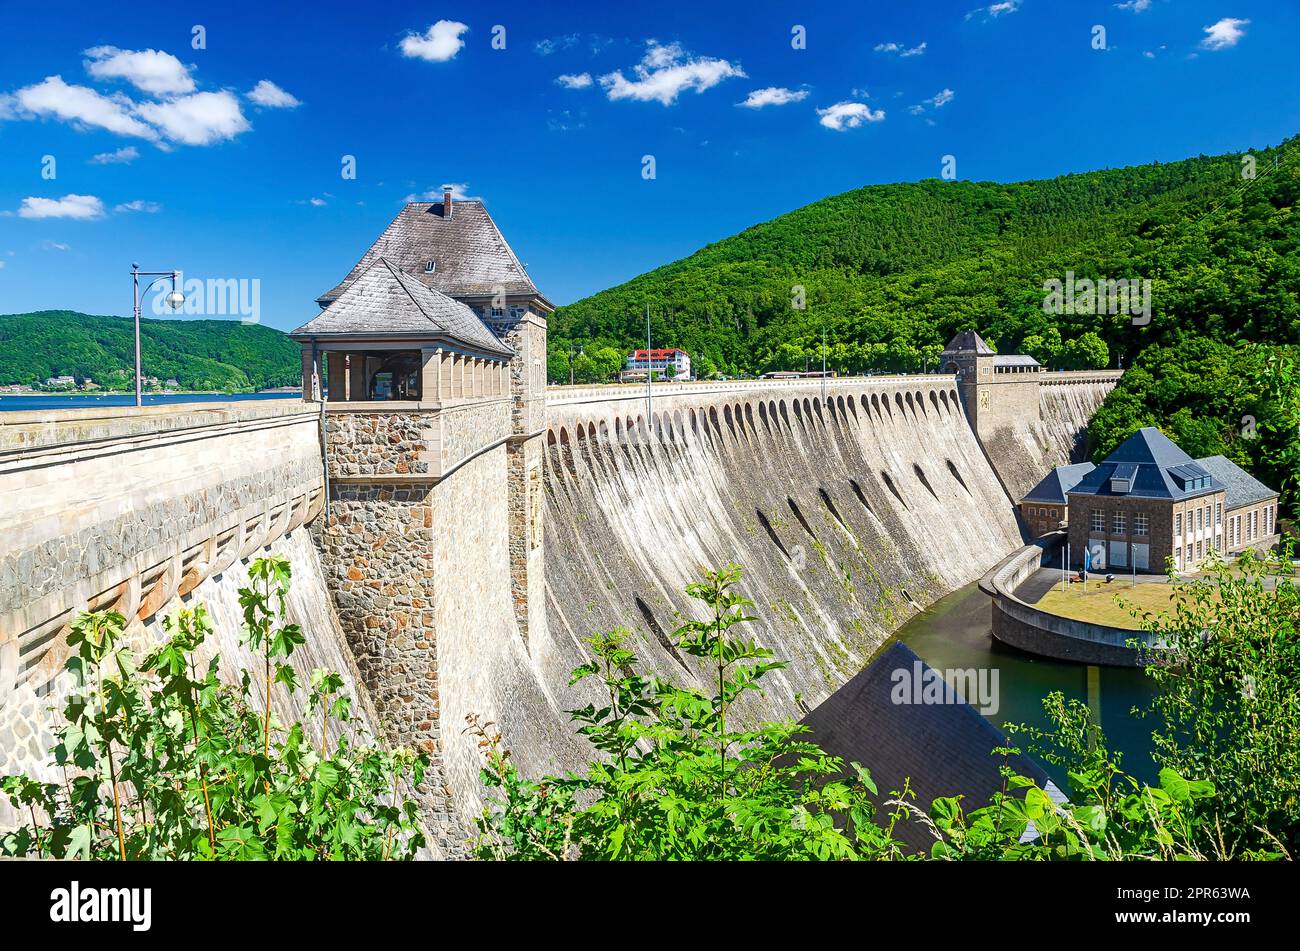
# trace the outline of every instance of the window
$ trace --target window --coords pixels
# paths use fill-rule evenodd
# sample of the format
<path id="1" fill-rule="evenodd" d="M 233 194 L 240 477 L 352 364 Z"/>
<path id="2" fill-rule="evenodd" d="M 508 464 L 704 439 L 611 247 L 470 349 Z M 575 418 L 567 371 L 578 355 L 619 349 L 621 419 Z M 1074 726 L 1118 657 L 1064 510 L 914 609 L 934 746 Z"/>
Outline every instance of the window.
<path id="1" fill-rule="evenodd" d="M 1216 503 L 1215 508 L 1215 523 L 1216 527 L 1222 525 L 1222 503 Z"/>
<path id="2" fill-rule="evenodd" d="M 1198 507 L 1196 510 L 1196 530 L 1201 530 L 1204 526 L 1203 520 L 1204 510 Z"/>
<path id="3" fill-rule="evenodd" d="M 1183 533 L 1182 526 L 1183 518 L 1182 513 L 1177 513 L 1175 516 L 1175 523 L 1174 532 L 1175 536 L 1181 536 Z"/>
<path id="4" fill-rule="evenodd" d="M 1053 519 L 1058 517 L 1058 513 L 1056 508 L 1052 508 L 1050 511 L 1050 515 Z"/>
<path id="5" fill-rule="evenodd" d="M 1190 565 L 1193 560 L 1193 547 L 1190 543 L 1186 545 L 1185 552 L 1185 563 Z"/>
<path id="6" fill-rule="evenodd" d="M 1135 513 L 1134 520 L 1134 535 L 1147 536 L 1149 533 L 1149 516 L 1145 513 Z"/>
<path id="7" fill-rule="evenodd" d="M 1112 534 L 1124 534 L 1126 530 L 1126 517 L 1124 513 L 1120 512 L 1114 512 L 1112 518 Z"/>
<path id="8" fill-rule="evenodd" d="M 1204 552 L 1204 541 L 1196 541 L 1196 557 L 1198 561 L 1202 559 Z"/>
<path id="9" fill-rule="evenodd" d="M 1103 533 L 1105 529 L 1104 512 L 1100 510 L 1093 509 L 1091 513 L 1091 532 Z"/>
<path id="10" fill-rule="evenodd" d="M 425 273 L 434 273 L 436 268 L 436 264 L 434 260 L 428 260 L 425 264 L 424 269 Z"/>

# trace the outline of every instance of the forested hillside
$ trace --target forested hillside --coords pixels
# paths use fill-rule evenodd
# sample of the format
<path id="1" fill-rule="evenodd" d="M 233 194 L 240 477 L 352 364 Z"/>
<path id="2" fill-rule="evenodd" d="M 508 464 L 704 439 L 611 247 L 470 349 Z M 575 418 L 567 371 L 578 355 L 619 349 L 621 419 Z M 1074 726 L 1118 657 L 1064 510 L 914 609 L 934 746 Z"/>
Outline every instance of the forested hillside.
<path id="1" fill-rule="evenodd" d="M 162 380 L 175 379 L 182 389 L 243 392 L 300 383 L 300 349 L 281 332 L 267 327 L 224 320 L 141 320 L 142 373 Z M 134 359 L 133 321 L 122 317 L 88 315 L 66 311 L 45 311 L 26 314 L 0 316 L 0 384 L 40 384 L 50 377 L 72 374 L 80 385 L 88 377 L 101 387 L 126 390 L 133 387 Z"/>
<path id="2" fill-rule="evenodd" d="M 1254 179 L 1244 178 L 1242 155 L 1207 157 L 1010 184 L 934 180 L 867 187 L 816 202 L 559 310 L 550 322 L 553 379 L 567 378 L 569 351 L 644 345 L 644 306 L 650 305 L 654 346 L 679 346 L 691 353 L 699 369 L 737 373 L 802 368 L 806 359 L 820 360 L 822 329 L 827 333 L 830 364 L 841 371 L 916 370 L 957 331 L 976 328 L 1005 353 L 1025 347 L 1053 366 L 1130 365 L 1140 349 L 1193 332 L 1217 339 L 1295 342 L 1300 338 L 1300 222 L 1294 210 L 1300 187 L 1295 137 L 1281 146 L 1254 152 Z M 1065 279 L 1069 271 L 1078 278 L 1151 279 L 1151 323 L 1134 327 L 1130 315 L 1045 314 L 1044 282 Z M 798 286 L 805 289 L 806 310 L 795 308 Z M 1078 344 L 1089 333 L 1105 344 L 1104 354 L 1093 341 Z"/>

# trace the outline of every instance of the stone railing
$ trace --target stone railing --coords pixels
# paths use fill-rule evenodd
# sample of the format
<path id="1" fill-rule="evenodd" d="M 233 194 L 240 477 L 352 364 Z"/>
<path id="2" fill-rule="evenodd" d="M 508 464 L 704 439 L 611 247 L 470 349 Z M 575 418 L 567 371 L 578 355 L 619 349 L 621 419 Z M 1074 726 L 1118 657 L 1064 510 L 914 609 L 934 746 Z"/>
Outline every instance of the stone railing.
<path id="1" fill-rule="evenodd" d="M 0 646 L 0 695 L 18 683 L 38 685 L 62 665 L 65 628 L 78 611 L 112 608 L 128 618 L 148 619 L 173 598 L 316 516 L 323 503 L 323 473 L 317 406 L 286 400 L 0 414 Z"/>
<path id="2" fill-rule="evenodd" d="M 341 482 L 431 482 L 439 480 L 479 454 L 504 443 L 511 433 L 511 401 L 505 397 L 442 403 L 369 402 L 324 404 L 331 480 Z"/>
<path id="3" fill-rule="evenodd" d="M 1115 383 L 1122 377 L 1124 370 L 1109 369 L 1105 370 L 1051 371 L 1043 373 L 1039 379 L 1040 383 L 1045 385 L 1069 383 Z"/>
<path id="4" fill-rule="evenodd" d="M 1072 619 L 1040 609 L 1021 600 L 1014 592 L 1040 568 L 1047 552 L 1064 538 L 1064 532 L 1057 530 L 1007 556 L 980 579 L 979 586 L 993 600 L 992 633 L 996 639 L 1028 652 L 1057 659 L 1089 664 L 1120 666 L 1136 666 L 1143 662 L 1145 652 L 1162 648 L 1163 644 L 1147 632 Z M 1142 647 L 1139 651 L 1128 645 L 1134 640 Z"/>
<path id="5" fill-rule="evenodd" d="M 653 398 L 695 395 L 717 396 L 722 400 L 736 395 L 777 390 L 819 391 L 824 387 L 837 392 L 847 388 L 896 388 L 900 386 L 927 385 L 951 386 L 956 378 L 951 374 L 895 375 L 862 376 L 821 379 L 744 380 L 730 381 L 677 383 L 671 381 L 655 382 L 652 388 Z M 590 386 L 552 386 L 547 388 L 547 406 L 592 402 L 645 399 L 647 385 L 634 383 Z"/>

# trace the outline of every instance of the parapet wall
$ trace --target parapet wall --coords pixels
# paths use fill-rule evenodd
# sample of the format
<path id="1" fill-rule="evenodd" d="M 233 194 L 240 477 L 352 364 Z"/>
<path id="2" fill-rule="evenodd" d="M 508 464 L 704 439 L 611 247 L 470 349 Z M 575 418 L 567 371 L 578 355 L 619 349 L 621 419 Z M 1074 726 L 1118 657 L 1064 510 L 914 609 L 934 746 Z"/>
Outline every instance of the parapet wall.
<path id="1" fill-rule="evenodd" d="M 1147 632 L 1109 626 L 1065 617 L 1042 610 L 1024 602 L 1016 594 L 1017 589 L 1040 568 L 1047 550 L 1062 543 L 1065 532 L 1051 533 L 1007 556 L 980 579 L 980 587 L 992 600 L 992 633 L 999 641 L 1037 655 L 1079 663 L 1115 666 L 1138 666 L 1147 652 L 1164 646 Z M 1129 646 L 1131 641 L 1141 645 L 1139 649 Z"/>

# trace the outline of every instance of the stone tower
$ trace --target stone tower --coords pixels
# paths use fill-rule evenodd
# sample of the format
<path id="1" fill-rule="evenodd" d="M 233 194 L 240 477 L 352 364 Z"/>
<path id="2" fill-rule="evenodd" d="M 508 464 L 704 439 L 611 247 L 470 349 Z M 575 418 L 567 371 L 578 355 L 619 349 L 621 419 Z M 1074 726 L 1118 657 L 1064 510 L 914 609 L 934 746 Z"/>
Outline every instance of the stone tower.
<path id="1" fill-rule="evenodd" d="M 1045 369 L 1031 356 L 998 354 L 974 331 L 965 331 L 956 335 L 941 354 L 940 362 L 943 372 L 958 374 L 958 386 L 968 420 L 983 445 L 990 446 L 999 432 L 1021 429 L 1029 422 L 1039 419 L 1039 374 Z"/>
<path id="2" fill-rule="evenodd" d="M 420 747 L 431 755 L 434 767 L 420 794 L 431 833 L 444 854 L 454 854 L 465 838 L 446 791 L 448 766 L 444 738 L 461 730 L 466 709 L 479 711 L 493 688 L 476 680 L 474 650 L 511 641 L 523 649 L 544 622 L 542 442 L 545 434 L 546 316 L 554 309 L 533 284 L 483 205 L 477 200 L 455 201 L 448 189 L 441 202 L 408 203 L 342 282 L 317 300 L 323 311 L 290 335 L 302 345 L 304 395 L 313 399 L 313 381 L 325 379 L 324 438 L 330 502 L 319 537 L 335 610 L 390 741 Z"/>

